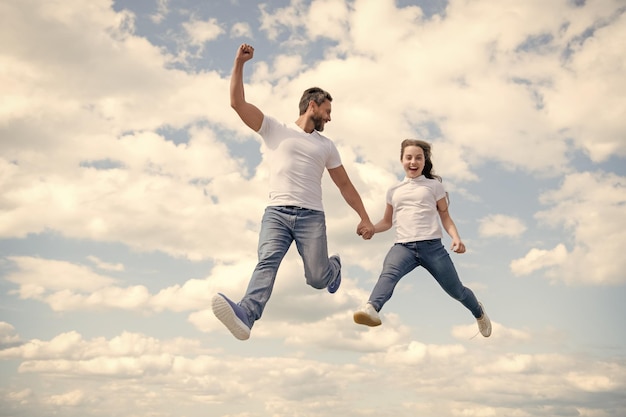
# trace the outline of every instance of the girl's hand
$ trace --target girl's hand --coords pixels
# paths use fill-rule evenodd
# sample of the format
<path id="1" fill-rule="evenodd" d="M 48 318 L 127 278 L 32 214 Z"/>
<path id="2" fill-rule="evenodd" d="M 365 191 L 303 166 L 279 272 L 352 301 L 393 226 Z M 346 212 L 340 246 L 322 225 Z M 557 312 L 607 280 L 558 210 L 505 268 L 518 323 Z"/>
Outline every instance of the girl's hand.
<path id="1" fill-rule="evenodd" d="M 373 224 L 368 220 L 362 220 L 357 227 L 357 234 L 363 238 L 364 240 L 368 240 L 371 239 L 375 232 L 375 229 Z"/>
<path id="2" fill-rule="evenodd" d="M 451 250 L 457 253 L 461 254 L 465 252 L 466 250 L 464 243 L 459 239 L 454 239 L 452 243 Z"/>

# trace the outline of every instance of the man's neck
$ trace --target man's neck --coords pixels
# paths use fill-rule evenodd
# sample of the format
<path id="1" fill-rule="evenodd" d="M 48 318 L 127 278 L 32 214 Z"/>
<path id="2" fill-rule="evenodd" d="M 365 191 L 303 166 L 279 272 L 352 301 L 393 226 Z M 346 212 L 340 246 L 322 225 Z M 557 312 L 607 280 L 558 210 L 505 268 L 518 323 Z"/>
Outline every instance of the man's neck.
<path id="1" fill-rule="evenodd" d="M 314 129 L 314 124 L 312 120 L 308 117 L 306 113 L 304 114 L 299 116 L 297 120 L 295 122 L 301 129 L 307 133 L 312 133 Z"/>

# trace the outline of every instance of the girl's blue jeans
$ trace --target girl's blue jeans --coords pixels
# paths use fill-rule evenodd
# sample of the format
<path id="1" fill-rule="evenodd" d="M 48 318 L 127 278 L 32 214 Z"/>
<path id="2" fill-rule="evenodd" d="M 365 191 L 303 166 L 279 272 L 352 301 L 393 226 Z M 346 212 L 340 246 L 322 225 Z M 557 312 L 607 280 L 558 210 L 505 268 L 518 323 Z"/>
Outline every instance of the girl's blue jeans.
<path id="1" fill-rule="evenodd" d="M 401 278 L 417 267 L 422 266 L 432 275 L 447 294 L 459 301 L 477 318 L 482 317 L 482 310 L 473 292 L 462 284 L 452 261 L 440 239 L 429 240 L 404 243 L 396 243 L 389 251 L 383 263 L 383 269 L 369 299 L 369 302 L 378 312 L 391 297 L 395 287 Z"/>
<path id="2" fill-rule="evenodd" d="M 239 304 L 247 311 L 251 324 L 260 318 L 271 295 L 279 265 L 293 242 L 295 241 L 297 249 L 303 261 L 305 278 L 307 284 L 317 289 L 323 289 L 339 275 L 341 267 L 338 259 L 334 257 L 330 260 L 328 256 L 325 214 L 321 211 L 289 206 L 268 206 L 265 210 L 261 226 L 258 245 L 258 262 L 250 280 L 246 293 Z"/>

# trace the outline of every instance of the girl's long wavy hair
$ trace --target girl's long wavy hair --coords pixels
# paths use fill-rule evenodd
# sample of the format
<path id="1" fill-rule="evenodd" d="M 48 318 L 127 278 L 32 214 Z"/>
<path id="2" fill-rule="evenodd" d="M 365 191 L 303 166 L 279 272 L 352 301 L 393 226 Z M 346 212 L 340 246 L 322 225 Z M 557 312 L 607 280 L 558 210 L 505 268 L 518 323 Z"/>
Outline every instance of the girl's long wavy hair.
<path id="1" fill-rule="evenodd" d="M 425 141 L 416 139 L 404 139 L 401 144 L 401 154 L 400 159 L 402 160 L 404 153 L 405 148 L 409 146 L 417 146 L 422 148 L 424 155 L 425 159 L 425 163 L 422 174 L 427 178 L 432 179 L 436 179 L 442 182 L 442 178 L 434 173 L 433 164 L 431 158 L 432 153 L 431 150 L 431 144 Z"/>

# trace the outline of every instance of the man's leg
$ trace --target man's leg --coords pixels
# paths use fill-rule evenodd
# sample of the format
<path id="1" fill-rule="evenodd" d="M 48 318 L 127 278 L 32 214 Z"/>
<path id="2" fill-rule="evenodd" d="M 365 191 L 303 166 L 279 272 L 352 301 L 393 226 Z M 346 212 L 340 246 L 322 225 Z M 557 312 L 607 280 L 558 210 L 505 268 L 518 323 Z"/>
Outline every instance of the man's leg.
<path id="1" fill-rule="evenodd" d="M 290 219 L 277 208 L 267 207 L 263 217 L 261 231 L 259 236 L 258 253 L 259 260 L 250 280 L 246 293 L 239 303 L 235 303 L 223 294 L 218 294 L 213 297 L 212 308 L 215 315 L 237 339 L 244 340 L 248 339 L 254 322 L 260 318 L 272 291 L 278 267 L 289 247 L 293 239 L 289 224 Z"/>
<path id="2" fill-rule="evenodd" d="M 248 311 L 249 317 L 252 324 L 261 317 L 266 304 L 271 295 L 279 266 L 293 241 L 292 224 L 293 219 L 291 215 L 284 213 L 280 207 L 267 207 L 263 217 L 258 246 L 258 262 L 251 277 L 246 293 L 239 304 Z"/>
<path id="3" fill-rule="evenodd" d="M 339 278 L 341 273 L 341 265 L 338 256 L 334 256 L 329 259 L 328 254 L 325 216 L 322 211 L 304 209 L 299 211 L 296 220 L 294 231 L 294 236 L 298 251 L 303 260 L 306 280 L 307 284 L 317 289 L 321 289 L 325 288 Z"/>

